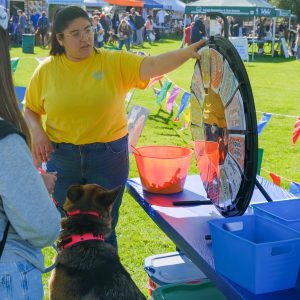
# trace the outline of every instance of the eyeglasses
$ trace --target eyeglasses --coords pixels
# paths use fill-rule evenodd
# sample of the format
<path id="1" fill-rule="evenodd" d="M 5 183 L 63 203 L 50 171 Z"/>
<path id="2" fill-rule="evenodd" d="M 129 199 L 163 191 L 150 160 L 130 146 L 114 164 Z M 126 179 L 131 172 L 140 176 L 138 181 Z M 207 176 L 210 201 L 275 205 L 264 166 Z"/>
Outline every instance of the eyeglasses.
<path id="1" fill-rule="evenodd" d="M 83 37 L 83 35 L 88 38 L 92 37 L 94 33 L 93 27 L 92 26 L 88 26 L 83 30 L 75 30 L 68 33 L 63 33 L 63 35 L 68 36 L 75 40 L 81 40 Z"/>

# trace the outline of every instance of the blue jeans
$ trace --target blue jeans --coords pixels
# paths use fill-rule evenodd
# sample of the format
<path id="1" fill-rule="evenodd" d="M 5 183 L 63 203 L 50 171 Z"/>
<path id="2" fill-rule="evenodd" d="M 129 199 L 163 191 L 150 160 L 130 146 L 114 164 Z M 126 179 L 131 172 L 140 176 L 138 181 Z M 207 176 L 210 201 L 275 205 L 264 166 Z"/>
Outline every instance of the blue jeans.
<path id="1" fill-rule="evenodd" d="M 41 272 L 28 262 L 23 260 L 22 262 L 8 263 L 0 263 L 0 300 L 41 300 L 43 297 L 43 288 Z"/>
<path id="2" fill-rule="evenodd" d="M 124 40 L 121 40 L 120 38 L 119 43 L 119 49 L 120 51 L 125 43 L 126 49 L 128 52 L 130 49 L 130 45 L 131 39 L 130 37 Z"/>
<path id="3" fill-rule="evenodd" d="M 98 184 L 107 189 L 111 189 L 121 185 L 122 189 L 115 202 L 112 211 L 112 232 L 106 241 L 113 245 L 117 250 L 117 242 L 115 228 L 118 221 L 118 214 L 121 203 L 126 181 L 128 177 L 129 168 L 128 145 L 128 137 L 126 136 L 115 141 L 106 143 L 96 143 L 84 145 L 76 145 L 65 143 L 53 143 L 54 147 L 54 151 L 51 156 L 51 160 L 47 164 L 47 172 L 57 171 L 57 179 L 53 196 L 56 201 L 62 206 L 66 198 L 67 191 L 70 185 L 77 184 Z"/>

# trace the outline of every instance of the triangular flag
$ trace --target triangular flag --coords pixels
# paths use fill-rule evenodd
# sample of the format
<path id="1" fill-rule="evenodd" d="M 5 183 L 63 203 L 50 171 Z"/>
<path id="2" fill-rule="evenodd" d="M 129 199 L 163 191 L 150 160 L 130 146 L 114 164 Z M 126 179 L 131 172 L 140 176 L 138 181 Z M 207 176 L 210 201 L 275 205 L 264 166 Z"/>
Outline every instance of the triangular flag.
<path id="1" fill-rule="evenodd" d="M 293 138 L 292 139 L 293 144 L 295 144 L 300 135 L 300 119 L 299 117 L 296 121 L 295 125 L 294 126 Z"/>
<path id="2" fill-rule="evenodd" d="M 273 114 L 268 113 L 264 113 L 261 120 L 257 125 L 257 129 L 258 135 L 260 135 L 262 131 L 265 127 L 269 121 L 272 115 Z"/>
<path id="3" fill-rule="evenodd" d="M 188 103 L 189 99 L 191 95 L 191 94 L 187 92 L 183 92 L 185 93 L 182 96 L 181 103 L 179 109 L 179 110 L 175 119 L 175 121 L 179 120 L 181 114 L 186 107 Z"/>
<path id="4" fill-rule="evenodd" d="M 156 98 L 160 92 L 160 89 L 154 88 L 153 89 L 153 90 L 155 94 Z"/>
<path id="5" fill-rule="evenodd" d="M 186 128 L 190 122 L 190 118 L 191 116 L 190 111 L 190 107 L 189 105 L 185 113 L 183 113 L 184 115 L 184 120 L 186 124 L 185 125 Z"/>
<path id="6" fill-rule="evenodd" d="M 167 105 L 167 110 L 170 114 L 171 113 L 174 103 L 174 102 L 176 98 L 180 92 L 181 91 L 180 87 L 176 86 L 174 86 L 169 97 L 168 96 Z"/>
<path id="7" fill-rule="evenodd" d="M 269 173 L 271 174 L 269 174 L 272 179 L 273 183 L 277 185 L 278 186 L 280 186 L 281 179 L 280 176 L 279 176 L 276 174 L 272 172 Z"/>
<path id="8" fill-rule="evenodd" d="M 173 83 L 168 80 L 166 80 L 166 81 L 162 87 L 159 94 L 158 95 L 156 99 L 156 103 L 160 105 L 165 98 L 167 94 L 167 92 L 170 88 L 172 84 Z"/>
<path id="9" fill-rule="evenodd" d="M 152 86 L 157 82 L 163 79 L 164 77 L 164 75 L 161 75 L 150 79 L 149 84 L 148 82 L 147 88 L 151 87 Z"/>
<path id="10" fill-rule="evenodd" d="M 296 196 L 299 196 L 300 194 L 300 184 L 295 182 L 291 182 L 290 187 L 290 191 L 289 189 L 290 193 L 291 193 Z"/>

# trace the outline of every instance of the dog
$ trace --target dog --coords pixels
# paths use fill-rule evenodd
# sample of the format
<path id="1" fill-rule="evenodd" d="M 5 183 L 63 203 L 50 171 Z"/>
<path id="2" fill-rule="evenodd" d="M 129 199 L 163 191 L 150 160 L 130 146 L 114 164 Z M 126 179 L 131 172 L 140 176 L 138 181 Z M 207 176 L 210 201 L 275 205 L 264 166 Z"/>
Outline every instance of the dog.
<path id="1" fill-rule="evenodd" d="M 67 198 L 63 207 L 66 212 L 67 216 L 62 218 L 61 225 L 62 229 L 59 238 L 60 241 L 58 245 L 60 250 L 56 258 L 58 262 L 57 266 L 52 272 L 49 282 L 49 299 L 52 300 L 120 300 L 146 300 L 145 296 L 143 295 L 121 263 L 116 250 L 108 243 L 104 241 L 111 231 L 111 212 L 113 204 L 121 188 L 120 186 L 111 190 L 107 190 L 100 186 L 95 184 L 87 184 L 85 185 L 74 185 L 69 188 L 67 194 Z"/>
<path id="2" fill-rule="evenodd" d="M 107 43 L 112 45 L 116 45 L 116 44 L 119 40 L 119 38 L 117 34 L 113 33 L 113 31 L 109 31 L 109 37 Z"/>

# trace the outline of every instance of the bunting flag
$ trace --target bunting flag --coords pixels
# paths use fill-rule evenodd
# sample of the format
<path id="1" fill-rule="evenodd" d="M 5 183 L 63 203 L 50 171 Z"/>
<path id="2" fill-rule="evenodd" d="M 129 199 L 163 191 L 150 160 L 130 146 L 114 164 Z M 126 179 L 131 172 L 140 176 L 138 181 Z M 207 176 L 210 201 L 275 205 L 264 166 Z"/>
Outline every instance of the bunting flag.
<path id="1" fill-rule="evenodd" d="M 296 196 L 299 196 L 300 194 L 300 184 L 295 182 L 291 182 L 290 187 L 290 191 L 289 189 L 290 193 L 291 193 Z"/>
<path id="2" fill-rule="evenodd" d="M 261 120 L 257 125 L 257 130 L 259 136 L 271 118 L 272 116 L 272 114 L 268 113 L 264 113 Z"/>
<path id="3" fill-rule="evenodd" d="M 300 119 L 299 117 L 296 121 L 296 122 L 294 126 L 294 130 L 292 140 L 293 144 L 295 144 L 300 135 Z"/>
<path id="4" fill-rule="evenodd" d="M 155 83 L 163 79 L 164 77 L 164 75 L 161 75 L 150 79 L 149 84 L 148 82 L 147 88 L 148 88 L 152 87 Z"/>
<path id="5" fill-rule="evenodd" d="M 174 86 L 169 97 L 168 96 L 167 105 L 167 110 L 170 114 L 171 113 L 174 103 L 175 100 L 179 93 L 180 93 L 181 89 L 180 87 L 176 86 Z"/>
<path id="6" fill-rule="evenodd" d="M 154 88 L 153 89 L 154 93 L 156 97 L 157 97 L 160 92 L 160 89 Z"/>
<path id="7" fill-rule="evenodd" d="M 191 95 L 191 94 L 187 92 L 183 92 L 185 93 L 182 96 L 181 103 L 179 109 L 179 110 L 176 117 L 174 121 L 179 121 L 180 116 L 181 114 L 188 104 L 189 99 Z"/>
<path id="8" fill-rule="evenodd" d="M 281 181 L 281 177 L 276 174 L 272 172 L 269 173 L 269 174 L 272 179 L 273 183 L 277 185 L 278 186 L 280 186 Z"/>
<path id="9" fill-rule="evenodd" d="M 167 92 L 170 88 L 172 84 L 173 83 L 168 80 L 166 80 L 166 81 L 162 87 L 158 95 L 157 94 L 156 103 L 160 105 L 161 105 L 161 104 L 165 98 L 167 94 Z"/>
<path id="10" fill-rule="evenodd" d="M 191 113 L 190 112 L 190 106 L 188 106 L 186 113 L 183 113 L 184 117 L 185 125 L 186 128 L 188 124 L 190 124 Z"/>

